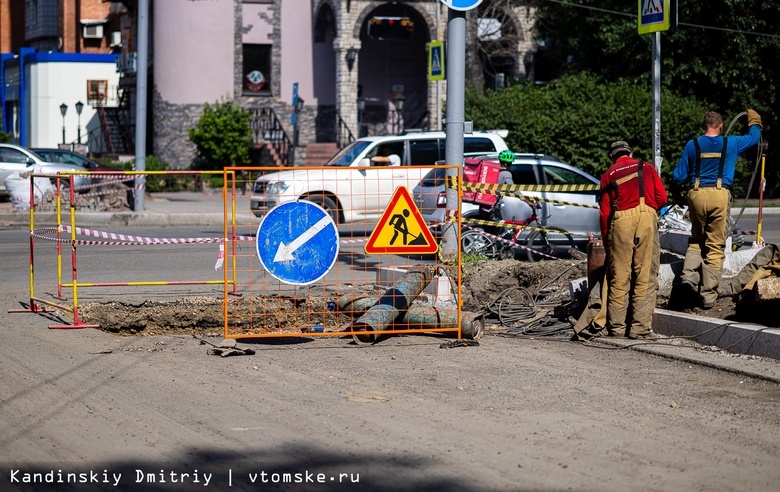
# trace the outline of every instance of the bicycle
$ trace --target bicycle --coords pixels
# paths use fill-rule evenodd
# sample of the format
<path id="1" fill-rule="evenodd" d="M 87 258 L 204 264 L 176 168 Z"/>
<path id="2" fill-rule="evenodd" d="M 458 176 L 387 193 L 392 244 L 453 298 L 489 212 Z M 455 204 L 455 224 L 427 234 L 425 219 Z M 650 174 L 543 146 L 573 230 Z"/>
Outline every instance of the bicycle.
<path id="1" fill-rule="evenodd" d="M 508 224 L 508 227 L 495 227 L 495 234 L 480 228 L 475 228 L 461 234 L 461 253 L 482 255 L 490 259 L 509 259 L 515 257 L 514 248 L 519 246 L 525 251 L 529 261 L 534 262 L 539 258 L 550 257 L 556 257 L 556 248 L 564 247 L 569 255 L 574 248 L 573 236 L 562 228 L 555 226 L 545 226 L 537 213 L 542 207 L 540 202 L 535 200 L 531 204 L 531 213 L 524 221 L 512 220 L 503 220 L 501 212 L 503 205 L 500 197 L 491 207 L 481 209 L 481 217 L 492 222 Z M 527 230 L 532 222 L 537 225 L 524 240 L 520 240 L 522 233 Z"/>

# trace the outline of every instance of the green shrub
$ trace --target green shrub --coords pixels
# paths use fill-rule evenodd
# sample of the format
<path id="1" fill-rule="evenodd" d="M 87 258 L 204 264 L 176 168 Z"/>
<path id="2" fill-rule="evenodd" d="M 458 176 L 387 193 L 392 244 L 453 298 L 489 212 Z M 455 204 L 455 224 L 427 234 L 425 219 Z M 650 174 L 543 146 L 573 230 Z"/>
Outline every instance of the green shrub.
<path id="1" fill-rule="evenodd" d="M 465 112 L 467 120 L 473 120 L 476 128 L 505 128 L 509 130 L 507 144 L 515 151 L 551 154 L 599 178 L 610 164 L 607 154 L 608 145 L 614 140 L 627 140 L 634 149 L 636 157 L 652 161 L 652 93 L 649 82 L 647 86 L 640 86 L 627 81 L 609 82 L 585 73 L 581 73 L 556 80 L 546 85 L 520 84 L 498 92 L 467 90 Z M 704 103 L 667 92 L 662 92 L 661 133 L 662 176 L 667 183 L 687 141 L 701 133 L 700 122 L 709 109 Z"/>
<path id="2" fill-rule="evenodd" d="M 145 190 L 149 192 L 170 192 L 190 190 L 191 191 L 199 188 L 198 180 L 188 175 L 161 175 L 153 174 L 146 176 L 146 183 Z M 168 164 L 155 155 L 148 155 L 145 160 L 145 171 L 164 171 L 169 170 Z M 122 164 L 124 170 L 135 171 L 135 161 L 133 160 Z"/>
<path id="3" fill-rule="evenodd" d="M 242 166 L 250 164 L 249 149 L 252 142 L 251 116 L 248 110 L 231 100 L 223 100 L 212 104 L 206 103 L 196 125 L 188 129 L 188 138 L 196 145 L 196 160 L 193 167 L 197 169 L 210 170 L 220 170 L 230 166 Z"/>

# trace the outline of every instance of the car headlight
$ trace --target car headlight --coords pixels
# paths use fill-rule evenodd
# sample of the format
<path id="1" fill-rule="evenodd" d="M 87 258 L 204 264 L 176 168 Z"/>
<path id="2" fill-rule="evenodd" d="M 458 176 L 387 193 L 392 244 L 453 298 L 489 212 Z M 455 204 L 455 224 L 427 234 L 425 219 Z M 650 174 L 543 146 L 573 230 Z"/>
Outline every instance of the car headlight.
<path id="1" fill-rule="evenodd" d="M 275 182 L 270 182 L 266 188 L 265 193 L 268 195 L 278 195 L 283 193 L 289 188 L 290 184 L 286 182 L 282 181 L 277 181 Z"/>

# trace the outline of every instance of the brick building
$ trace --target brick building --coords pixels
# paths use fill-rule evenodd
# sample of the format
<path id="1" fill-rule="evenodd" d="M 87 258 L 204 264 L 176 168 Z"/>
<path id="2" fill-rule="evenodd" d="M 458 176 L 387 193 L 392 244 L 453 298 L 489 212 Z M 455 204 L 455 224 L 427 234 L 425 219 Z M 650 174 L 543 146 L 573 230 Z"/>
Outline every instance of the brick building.
<path id="1" fill-rule="evenodd" d="M 149 0 L 149 134 L 148 150 L 176 168 L 191 166 L 195 148 L 187 139 L 187 129 L 197 121 L 204 104 L 230 98 L 253 110 L 257 149 L 255 163 L 283 165 L 319 164 L 323 154 L 315 155 L 319 147 L 326 147 L 324 156 L 358 135 L 393 132 L 406 128 L 438 128 L 447 82 L 428 81 L 428 42 L 446 39 L 447 9 L 439 0 L 382 1 L 354 0 Z M 115 89 L 116 120 L 134 126 L 137 1 L 63 0 L 0 0 L 0 14 L 12 3 L 56 6 L 60 23 L 65 26 L 59 51 L 92 49 L 116 55 L 120 76 Z M 479 38 L 490 45 L 492 54 L 503 48 L 502 56 L 472 53 L 469 64 L 489 87 L 527 76 L 526 62 L 532 52 L 531 7 L 499 8 L 488 0 L 467 15 Z M 17 30 L 5 28 L 6 15 L 0 16 L 0 53 L 16 53 L 21 47 Z M 80 34 L 91 22 L 103 19 L 105 37 L 98 43 L 88 45 Z M 132 147 L 115 138 L 115 153 L 132 152 Z M 9 8 L 12 27 L 20 22 L 18 9 Z M 25 49 L 54 40 L 23 40 Z M 105 146 L 90 143 L 90 150 L 108 152 Z M 299 107 L 293 106 L 294 90 Z M 72 12 L 80 4 L 81 13 Z"/>
<path id="2" fill-rule="evenodd" d="M 118 80 L 113 52 L 117 38 L 111 36 L 119 19 L 112 11 L 112 5 L 101 0 L 64 1 L 60 0 L 0 0 L 0 114 L 2 118 L 1 130 L 12 135 L 13 139 L 26 146 L 51 147 L 90 141 L 90 133 L 99 134 L 100 118 L 98 104 L 115 104 L 111 95 Z"/>

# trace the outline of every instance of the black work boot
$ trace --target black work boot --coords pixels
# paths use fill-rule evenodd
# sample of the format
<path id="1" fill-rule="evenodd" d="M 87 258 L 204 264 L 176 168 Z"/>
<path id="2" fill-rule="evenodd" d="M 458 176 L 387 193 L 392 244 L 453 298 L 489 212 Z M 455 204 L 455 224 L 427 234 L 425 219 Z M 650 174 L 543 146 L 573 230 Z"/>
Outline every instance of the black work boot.
<path id="1" fill-rule="evenodd" d="M 627 338 L 634 340 L 656 340 L 660 337 L 652 330 L 646 333 L 629 333 Z"/>

